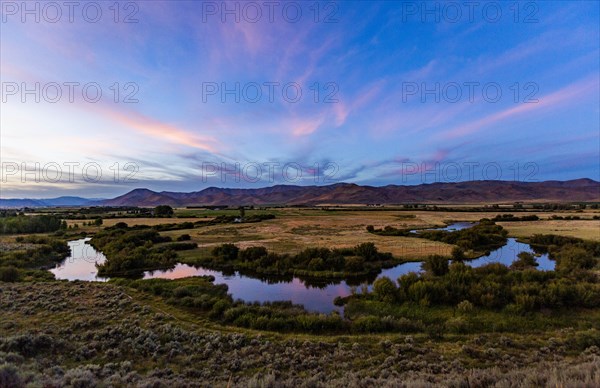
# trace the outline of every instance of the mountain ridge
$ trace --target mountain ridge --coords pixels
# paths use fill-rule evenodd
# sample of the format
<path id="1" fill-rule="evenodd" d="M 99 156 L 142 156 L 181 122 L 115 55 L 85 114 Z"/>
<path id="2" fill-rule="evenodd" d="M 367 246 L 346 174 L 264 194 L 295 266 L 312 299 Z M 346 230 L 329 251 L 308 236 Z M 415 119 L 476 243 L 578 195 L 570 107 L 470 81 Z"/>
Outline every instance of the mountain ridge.
<path id="1" fill-rule="evenodd" d="M 600 182 L 585 178 L 566 181 L 522 182 L 506 181 L 474 181 L 451 183 L 438 182 L 411 186 L 401 185 L 372 186 L 343 183 L 321 186 L 278 185 L 259 188 L 227 188 L 209 187 L 199 191 L 187 192 L 157 192 L 146 189 L 135 189 L 121 196 L 100 202 L 104 205 L 117 206 L 148 206 L 167 205 L 174 206 L 211 205 L 304 205 L 327 204 L 391 204 L 411 202 L 431 203 L 436 202 L 454 203 L 522 201 L 600 201 Z"/>
<path id="2" fill-rule="evenodd" d="M 600 201 L 600 182 L 586 178 L 564 181 L 553 180 L 538 182 L 501 181 L 491 180 L 467 181 L 453 183 L 437 182 L 414 185 L 399 185 L 391 184 L 384 186 L 359 185 L 354 183 L 338 183 L 320 186 L 277 185 L 258 188 L 221 188 L 213 186 L 197 191 L 187 192 L 154 191 L 146 188 L 137 188 L 115 198 L 102 200 L 68 196 L 46 199 L 0 199 L 0 207 L 98 206 L 156 206 L 160 205 L 183 206 L 266 205 L 368 204 L 431 203 L 448 203 L 452 204 L 486 202 L 545 201 L 565 202 L 582 201 Z"/>
<path id="3" fill-rule="evenodd" d="M 60 197 L 41 199 L 22 198 L 4 199 L 0 198 L 0 208 L 46 207 L 75 206 L 86 206 L 103 200 L 101 199 L 92 199 L 74 196 L 60 196 Z"/>

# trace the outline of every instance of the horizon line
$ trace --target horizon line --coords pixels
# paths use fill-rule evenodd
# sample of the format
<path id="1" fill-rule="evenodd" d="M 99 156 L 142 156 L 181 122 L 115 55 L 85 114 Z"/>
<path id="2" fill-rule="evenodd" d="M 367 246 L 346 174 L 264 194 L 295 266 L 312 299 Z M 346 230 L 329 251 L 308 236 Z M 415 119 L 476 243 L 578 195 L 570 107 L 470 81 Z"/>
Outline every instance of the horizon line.
<path id="1" fill-rule="evenodd" d="M 301 185 L 287 184 L 275 184 L 270 186 L 252 187 L 229 187 L 209 186 L 202 189 L 189 191 L 157 191 L 144 187 L 140 187 L 134 188 L 114 197 L 106 198 L 82 197 L 73 194 L 50 197 L 28 197 L 30 196 L 5 198 L 0 194 L 0 200 L 46 200 L 66 198 L 72 197 L 84 199 L 92 201 L 100 201 L 117 198 L 128 194 L 135 191 L 145 190 L 160 194 L 163 193 L 190 193 L 201 192 L 209 189 L 232 190 L 258 190 L 277 187 L 324 187 L 340 185 L 350 185 L 354 186 L 380 188 L 392 186 L 401 187 L 413 187 L 426 185 L 443 184 L 460 184 L 472 182 L 493 182 L 510 183 L 529 184 L 553 182 L 559 182 L 563 183 L 570 182 L 587 180 L 600 185 L 600 181 L 587 177 L 582 177 L 573 179 L 563 180 L 554 179 L 525 181 L 519 180 L 504 180 L 484 179 L 476 180 L 478 179 L 450 182 L 437 181 L 428 183 L 424 182 L 413 184 L 394 184 L 392 183 L 384 185 L 365 185 L 352 182 L 338 182 L 326 184 Z"/>

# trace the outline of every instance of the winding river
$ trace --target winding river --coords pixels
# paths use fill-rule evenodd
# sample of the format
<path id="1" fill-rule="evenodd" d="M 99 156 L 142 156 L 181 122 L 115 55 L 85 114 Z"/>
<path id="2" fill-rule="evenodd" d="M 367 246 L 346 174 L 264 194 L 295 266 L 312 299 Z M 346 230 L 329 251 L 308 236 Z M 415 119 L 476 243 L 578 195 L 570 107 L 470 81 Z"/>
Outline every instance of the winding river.
<path id="1" fill-rule="evenodd" d="M 174 279 L 192 276 L 211 275 L 215 277 L 215 284 L 226 284 L 233 299 L 241 299 L 247 302 L 261 302 L 289 300 L 296 304 L 302 304 L 309 311 L 328 313 L 335 310 L 341 312 L 342 308 L 334 305 L 333 301 L 336 296 L 344 297 L 350 294 L 357 287 L 345 281 L 337 282 L 307 283 L 297 278 L 284 279 L 266 278 L 261 279 L 243 275 L 238 272 L 228 273 L 182 264 L 177 264 L 174 269 L 163 271 L 149 271 L 144 274 L 145 279 L 156 278 Z M 106 281 L 107 279 L 98 277 L 95 264 L 104 262 L 106 258 L 102 253 L 97 251 L 90 245 L 86 243 L 91 238 L 86 238 L 68 242 L 71 249 L 71 255 L 55 268 L 51 270 L 57 279 L 96 281 Z M 528 244 L 518 242 L 513 238 L 508 238 L 507 244 L 487 255 L 466 263 L 474 267 L 478 267 L 495 261 L 509 266 L 515 259 L 517 254 L 521 252 L 535 253 Z M 398 265 L 392 268 L 383 270 L 378 277 L 386 276 L 393 280 L 406 273 L 420 271 L 421 262 L 411 262 Z M 549 259 L 547 253 L 536 257 L 538 264 L 538 270 L 553 270 L 555 263 Z M 452 231 L 467 228 L 475 224 L 461 222 L 452 224 L 440 229 Z"/>
<path id="2" fill-rule="evenodd" d="M 50 270 L 55 276 L 58 279 L 92 281 L 106 281 L 109 279 L 97 277 L 97 272 L 96 263 L 100 264 L 104 262 L 106 258 L 103 253 L 98 251 L 93 247 L 86 243 L 92 239 L 90 237 L 67 242 L 71 252 L 71 255 L 53 269 Z"/>

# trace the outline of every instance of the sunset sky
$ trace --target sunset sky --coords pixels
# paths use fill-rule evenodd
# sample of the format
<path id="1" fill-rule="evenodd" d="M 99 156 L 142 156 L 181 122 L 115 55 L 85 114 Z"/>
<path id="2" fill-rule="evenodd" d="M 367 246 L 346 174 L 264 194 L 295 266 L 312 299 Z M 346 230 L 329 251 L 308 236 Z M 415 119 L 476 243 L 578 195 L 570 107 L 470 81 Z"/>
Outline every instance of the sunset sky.
<path id="1" fill-rule="evenodd" d="M 117 14 L 111 2 L 81 2 L 71 16 L 65 6 L 58 22 L 56 10 L 31 1 L 32 14 L 24 13 L 20 2 L 3 2 L 0 44 L 2 92 L 1 124 L 2 197 L 44 198 L 64 195 L 110 198 L 140 186 L 159 191 L 196 191 L 210 186 L 233 187 L 262 187 L 277 184 L 324 184 L 343 182 L 374 185 L 412 184 L 474 179 L 533 180 L 588 178 L 598 180 L 600 175 L 600 19 L 599 1 L 509 2 L 497 2 L 471 10 L 460 1 L 454 9 L 441 2 L 282 2 L 270 9 L 261 2 L 161 2 L 155 1 L 121 2 Z M 34 92 L 25 95 L 22 89 L 33 89 L 40 84 L 40 102 Z M 139 169 L 128 182 L 125 166 Z M 69 101 L 68 90 L 75 82 L 73 100 Z M 98 85 L 103 97 L 93 103 Z M 58 83 L 63 97 L 55 100 Z M 63 173 L 59 180 L 54 172 L 58 166 Z M 68 166 L 73 166 L 73 179 L 69 179 Z M 32 173 L 23 175 L 23 163 Z M 92 84 L 84 98 L 81 90 Z M 103 14 L 93 23 L 98 9 Z M 99 165 L 103 177 L 95 175 Z"/>

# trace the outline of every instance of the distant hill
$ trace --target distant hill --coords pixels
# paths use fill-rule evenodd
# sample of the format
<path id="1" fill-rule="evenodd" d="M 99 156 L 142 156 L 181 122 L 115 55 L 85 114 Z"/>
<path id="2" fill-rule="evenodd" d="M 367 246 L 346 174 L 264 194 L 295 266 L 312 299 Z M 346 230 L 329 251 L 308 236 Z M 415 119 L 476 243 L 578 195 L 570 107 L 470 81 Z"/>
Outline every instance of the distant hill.
<path id="1" fill-rule="evenodd" d="M 600 201 L 600 182 L 589 179 L 579 179 L 567 181 L 523 182 L 505 181 L 474 181 L 454 183 L 435 183 L 410 186 L 392 185 L 378 187 L 344 183 L 322 186 L 306 186 L 280 185 L 255 189 L 237 189 L 210 187 L 200 191 L 186 193 L 180 192 L 157 192 L 142 188 L 136 189 L 115 198 L 102 200 L 70 196 L 46 199 L 0 199 L 0 208 L 46 207 L 69 206 L 156 206 L 161 204 L 174 206 L 257 205 L 306 205 L 329 204 L 390 204 L 413 203 L 441 203 L 458 204 L 463 203 L 532 201 L 547 202 Z"/>
<path id="2" fill-rule="evenodd" d="M 600 201 L 600 182 L 589 179 L 578 179 L 567 181 L 521 182 L 507 181 L 474 181 L 455 183 L 437 183 L 408 186 L 392 185 L 377 187 L 343 183 L 324 186 L 305 186 L 283 185 L 254 189 L 236 189 L 211 187 L 200 191 L 187 193 L 173 192 L 156 192 L 146 189 L 137 189 L 116 198 L 97 202 L 98 204 L 113 206 L 156 206 L 161 204 L 175 206 L 209 205 L 298 205 L 333 204 L 386 204 L 413 203 L 457 203 L 536 201 Z"/>
<path id="3" fill-rule="evenodd" d="M 70 206 L 87 206 L 100 200 L 96 199 L 88 199 L 80 197 L 68 196 L 62 196 L 62 197 L 43 199 L 0 199 L 0 208 L 12 208 L 35 207 L 47 207 Z"/>

